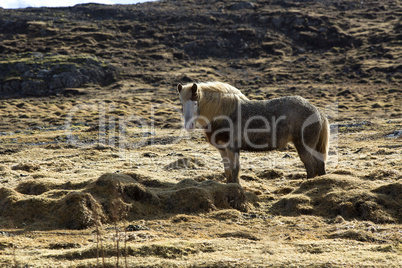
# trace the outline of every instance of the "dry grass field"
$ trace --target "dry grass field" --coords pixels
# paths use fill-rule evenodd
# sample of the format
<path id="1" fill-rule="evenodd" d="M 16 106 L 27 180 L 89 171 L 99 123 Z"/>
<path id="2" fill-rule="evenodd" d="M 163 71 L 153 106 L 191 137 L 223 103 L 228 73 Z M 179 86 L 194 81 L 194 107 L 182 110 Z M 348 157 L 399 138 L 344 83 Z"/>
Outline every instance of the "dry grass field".
<path id="1" fill-rule="evenodd" d="M 99 99 L 95 96 L 84 98 L 3 100 L 1 104 L 8 113 L 18 117 L 25 115 L 31 120 L 52 118 L 62 105 L 69 111 L 81 105 L 74 115 L 76 122 L 59 127 L 27 128 L 1 135 L 1 227 L 1 262 L 6 265 L 21 267 L 89 267 L 96 264 L 107 267 L 114 267 L 119 256 L 120 266 L 137 267 L 188 267 L 333 266 L 383 266 L 398 267 L 402 260 L 402 196 L 401 137 L 386 137 L 401 127 L 402 121 L 363 114 L 360 120 L 332 122 L 331 145 L 327 176 L 306 180 L 304 168 L 292 145 L 282 151 L 263 153 L 243 153 L 241 159 L 242 167 L 241 184 L 245 190 L 224 184 L 223 170 L 219 153 L 205 142 L 202 133 L 186 134 L 180 127 L 180 116 L 174 88 L 164 90 L 159 96 L 126 97 L 125 90 L 132 91 L 132 87 L 127 82 L 118 96 Z M 121 128 L 125 117 L 134 114 L 148 122 L 155 120 L 154 124 L 124 125 L 124 134 Z M 106 121 L 105 128 L 95 128 L 82 122 L 97 122 L 103 110 Z M 245 198 L 244 206 L 233 209 L 230 203 L 233 198 Z M 157 105 L 160 98 L 167 98 L 165 104 Z M 349 115 L 339 110 L 338 117 Z M 347 101 L 339 101 L 339 105 L 349 105 Z M 359 114 L 358 110 L 351 108 L 351 112 Z M 367 110 L 372 105 L 366 102 Z"/>
<path id="2" fill-rule="evenodd" d="M 15 57 L 35 70 L 43 66 L 60 74 L 65 57 L 54 68 L 46 53 L 58 53 L 62 55 L 89 54 L 102 59 L 96 68 L 108 68 L 109 62 L 120 72 L 113 81 L 94 81 L 56 92 L 40 87 L 46 93 L 33 96 L 19 92 L 20 96 L 3 96 L 0 102 L 0 267 L 400 267 L 402 263 L 402 145 L 401 8 L 399 1 L 368 2 L 341 1 L 289 2 L 281 5 L 278 1 L 222 2 L 200 3 L 189 1 L 163 1 L 127 7 L 85 5 L 67 9 L 0 10 L 0 20 L 35 21 L 28 32 L 16 23 L 16 34 L 1 28 L 0 50 L 3 55 L 0 68 L 2 86 L 27 79 L 15 65 Z M 265 153 L 242 153 L 240 184 L 226 184 L 219 152 L 206 142 L 202 132 L 186 133 L 182 128 L 181 109 L 176 90 L 177 82 L 223 80 L 235 85 L 251 99 L 263 99 L 300 94 L 325 112 L 331 125 L 331 143 L 326 175 L 307 180 L 304 167 L 291 143 L 284 150 Z M 42 52 L 43 61 L 27 62 L 25 58 L 37 51 Z M 82 72 L 82 63 L 67 61 Z M 248 38 L 259 37 L 259 41 L 246 45 Z M 333 30 L 324 37 L 321 26 Z M 178 17 L 171 15 L 178 10 L 187 11 Z M 214 44 L 209 32 L 219 36 Z M 27 80 L 42 83 L 40 77 Z M 199 16 L 191 15 L 190 10 L 195 10 Z M 263 27 L 270 29 L 261 36 Z"/>

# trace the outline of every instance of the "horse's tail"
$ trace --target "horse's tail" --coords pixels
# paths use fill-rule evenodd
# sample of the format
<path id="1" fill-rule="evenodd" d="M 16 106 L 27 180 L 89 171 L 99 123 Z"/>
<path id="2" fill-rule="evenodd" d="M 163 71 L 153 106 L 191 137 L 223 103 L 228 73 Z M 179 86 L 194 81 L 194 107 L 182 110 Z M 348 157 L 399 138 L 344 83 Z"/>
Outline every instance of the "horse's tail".
<path id="1" fill-rule="evenodd" d="M 328 156 L 329 147 L 330 131 L 329 124 L 327 118 L 324 116 L 322 116 L 323 120 L 323 124 L 319 135 L 319 139 L 317 144 L 316 147 L 316 151 L 317 151 L 322 154 L 324 161 L 326 161 Z"/>

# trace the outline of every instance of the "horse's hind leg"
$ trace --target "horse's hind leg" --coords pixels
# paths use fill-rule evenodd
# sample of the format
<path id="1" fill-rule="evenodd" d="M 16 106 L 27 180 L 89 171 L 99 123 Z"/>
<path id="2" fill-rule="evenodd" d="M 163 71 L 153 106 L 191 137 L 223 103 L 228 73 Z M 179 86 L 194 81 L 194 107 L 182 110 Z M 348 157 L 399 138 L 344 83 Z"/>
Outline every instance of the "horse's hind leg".
<path id="1" fill-rule="evenodd" d="M 318 165 L 317 161 L 316 160 L 312 154 L 305 148 L 303 144 L 295 142 L 295 146 L 298 152 L 299 156 L 305 167 L 307 172 L 307 178 L 311 178 L 315 177 L 319 173 L 317 169 Z M 325 168 L 324 171 L 325 173 Z"/>
<path id="2" fill-rule="evenodd" d="M 318 176 L 325 175 L 326 173 L 325 166 L 325 162 L 321 160 L 316 159 L 316 168 L 317 174 Z"/>
<path id="3" fill-rule="evenodd" d="M 307 178 L 312 178 L 316 176 L 317 174 L 315 167 L 315 162 L 313 158 L 310 154 L 305 154 L 303 155 L 299 154 L 302 161 L 303 162 L 306 169 L 307 174 Z"/>

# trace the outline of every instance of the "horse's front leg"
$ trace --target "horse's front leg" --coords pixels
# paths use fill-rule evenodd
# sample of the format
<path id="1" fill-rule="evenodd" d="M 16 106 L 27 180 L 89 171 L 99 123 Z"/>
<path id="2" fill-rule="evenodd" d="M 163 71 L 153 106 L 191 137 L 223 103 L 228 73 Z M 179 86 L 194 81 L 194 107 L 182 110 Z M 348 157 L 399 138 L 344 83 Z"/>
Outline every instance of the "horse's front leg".
<path id="1" fill-rule="evenodd" d="M 219 151 L 221 155 L 223 164 L 224 164 L 224 170 L 227 181 L 231 180 L 231 174 L 232 174 L 230 166 L 230 159 L 228 157 L 227 153 L 226 148 L 224 149 L 219 149 Z"/>
<path id="2" fill-rule="evenodd" d="M 219 150 L 221 154 L 224 165 L 225 174 L 227 179 L 227 183 L 239 183 L 239 173 L 240 167 L 239 156 L 239 152 L 240 151 L 227 148 L 223 149 L 219 149 Z"/>

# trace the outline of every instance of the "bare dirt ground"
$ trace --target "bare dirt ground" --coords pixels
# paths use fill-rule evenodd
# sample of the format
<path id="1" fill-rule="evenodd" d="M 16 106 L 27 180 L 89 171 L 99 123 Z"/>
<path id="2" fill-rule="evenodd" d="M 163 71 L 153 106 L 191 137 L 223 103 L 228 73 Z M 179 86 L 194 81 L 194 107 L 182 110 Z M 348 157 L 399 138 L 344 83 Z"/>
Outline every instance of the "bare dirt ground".
<path id="1" fill-rule="evenodd" d="M 36 9 L 8 12 L 0 9 L 2 25 L 14 20 L 15 34 L 1 28 L 2 72 L 13 77 L 2 77 L 2 86 L 13 81 L 23 81 L 25 76 L 8 70 L 7 59 L 31 52 L 70 54 L 90 54 L 106 60 L 121 70 L 113 83 L 103 84 L 90 83 L 48 96 L 3 97 L 0 101 L 0 255 L 0 265 L 6 267 L 342 267 L 400 267 L 402 263 L 402 121 L 400 17 L 402 10 L 399 2 L 349 1 L 304 3 L 267 1 L 212 3 L 166 1 L 127 7 L 113 7 L 86 5 L 68 9 Z M 223 80 L 235 85 L 251 99 L 263 99 L 291 95 L 301 95 L 326 112 L 331 124 L 331 143 L 327 175 L 306 180 L 305 170 L 292 144 L 283 150 L 266 153 L 242 153 L 240 185 L 225 184 L 220 154 L 207 144 L 201 132 L 188 134 L 181 127 L 180 105 L 175 88 L 178 82 Z"/>

